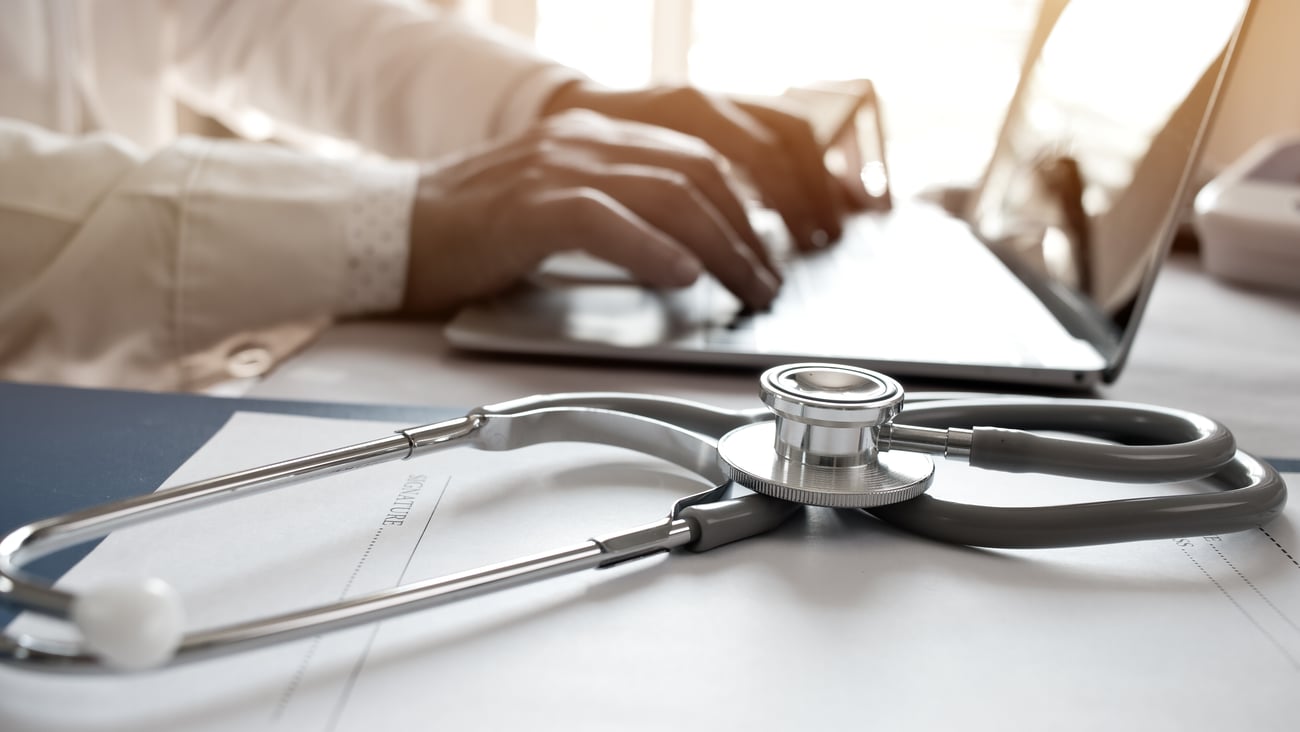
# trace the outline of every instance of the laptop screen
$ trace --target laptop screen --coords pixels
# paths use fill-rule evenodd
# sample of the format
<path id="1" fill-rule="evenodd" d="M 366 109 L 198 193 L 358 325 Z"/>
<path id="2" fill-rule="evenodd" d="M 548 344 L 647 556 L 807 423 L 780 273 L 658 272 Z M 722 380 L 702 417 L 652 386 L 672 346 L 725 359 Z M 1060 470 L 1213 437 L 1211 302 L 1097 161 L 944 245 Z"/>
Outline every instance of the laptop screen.
<path id="1" fill-rule="evenodd" d="M 1064 4 L 1047 0 L 1026 68 L 983 181 L 966 213 L 976 233 L 1049 304 L 1071 330 L 1095 343 L 1111 363 L 1123 355 L 1157 265 L 1176 228 L 1184 192 L 1227 50 L 1246 10 L 1247 0 L 1189 5 L 1181 0 L 1073 0 Z"/>

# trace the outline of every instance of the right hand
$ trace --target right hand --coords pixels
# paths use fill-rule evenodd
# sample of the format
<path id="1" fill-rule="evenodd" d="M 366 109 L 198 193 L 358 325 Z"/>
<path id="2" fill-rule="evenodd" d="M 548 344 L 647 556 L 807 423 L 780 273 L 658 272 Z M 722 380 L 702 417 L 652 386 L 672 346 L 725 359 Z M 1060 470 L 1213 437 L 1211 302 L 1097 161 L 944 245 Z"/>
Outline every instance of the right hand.
<path id="1" fill-rule="evenodd" d="M 664 127 L 699 138 L 743 169 L 763 201 L 781 215 L 796 247 L 804 251 L 815 250 L 841 238 L 844 210 L 809 121 L 793 111 L 781 108 L 775 99 L 769 104 L 735 101 L 688 86 L 671 86 L 634 90 L 611 90 L 593 82 L 581 81 L 564 86 L 549 99 L 544 113 L 551 114 L 568 109 L 589 109 L 612 117 Z"/>
<path id="2" fill-rule="evenodd" d="M 750 225 L 725 159 L 701 140 L 660 127 L 614 120 L 586 111 L 565 113 L 547 118 L 524 136 L 426 168 L 420 178 L 413 210 L 404 312 L 423 315 L 445 312 L 468 301 L 503 291 L 526 275 L 551 253 L 578 249 L 622 267 L 648 286 L 669 288 L 689 285 L 706 269 L 750 308 L 763 309 L 774 299 L 780 280 L 762 243 Z"/>

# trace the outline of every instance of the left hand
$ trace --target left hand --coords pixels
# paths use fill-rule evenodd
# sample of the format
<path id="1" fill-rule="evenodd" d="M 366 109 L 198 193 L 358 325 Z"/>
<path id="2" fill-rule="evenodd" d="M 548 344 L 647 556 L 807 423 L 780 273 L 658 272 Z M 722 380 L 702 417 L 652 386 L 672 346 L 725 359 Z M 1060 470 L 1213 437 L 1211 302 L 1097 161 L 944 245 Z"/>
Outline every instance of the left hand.
<path id="1" fill-rule="evenodd" d="M 823 153 L 808 122 L 797 115 L 773 107 L 729 100 L 688 87 L 668 87 L 634 91 L 612 91 L 588 82 L 576 82 L 560 89 L 549 101 L 543 112 L 547 115 L 571 108 L 584 108 L 609 116 L 665 127 L 697 137 L 746 170 L 765 202 L 781 215 L 797 246 L 804 251 L 821 247 L 841 237 L 845 203 L 839 185 L 825 166 Z"/>

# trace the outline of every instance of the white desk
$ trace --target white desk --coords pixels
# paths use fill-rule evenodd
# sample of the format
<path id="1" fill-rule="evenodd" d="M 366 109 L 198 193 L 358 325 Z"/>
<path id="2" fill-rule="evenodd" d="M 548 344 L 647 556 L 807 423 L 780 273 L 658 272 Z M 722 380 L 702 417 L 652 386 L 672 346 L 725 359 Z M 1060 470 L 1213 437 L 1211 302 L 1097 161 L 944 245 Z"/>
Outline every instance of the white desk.
<path id="1" fill-rule="evenodd" d="M 55 728 L 41 720 L 5 725 L 4 712 L 50 707 L 85 721 L 67 729 L 411 729 L 885 729 L 896 730 L 1293 729 L 1300 710 L 1300 539 L 1293 510 L 1261 531 L 1072 549 L 984 551 L 920 540 L 855 512 L 809 511 L 767 536 L 696 556 L 660 557 L 560 578 L 325 637 L 149 676 L 102 680 L 0 676 L 0 727 L 18 730 Z M 142 561 L 179 564 L 174 577 L 241 567 L 239 594 L 217 581 L 209 591 L 243 601 L 250 586 L 319 571 L 333 599 L 338 571 L 353 578 L 375 545 L 364 507 L 418 470 L 445 491 L 419 508 L 428 515 L 407 561 L 418 579 L 552 547 L 658 516 L 685 488 L 681 478 L 646 459 L 549 446 L 497 456 L 462 451 L 335 476 L 352 484 L 315 488 L 310 501 L 291 493 L 282 511 L 245 501 L 251 515 L 212 526 L 168 523 L 175 536 L 140 539 Z M 1128 371 L 1106 395 L 1187 407 L 1221 417 L 1255 452 L 1299 459 L 1300 300 L 1241 293 L 1205 278 L 1184 258 L 1167 271 Z M 620 389 L 690 397 L 736 407 L 754 404 L 753 373 L 508 360 L 452 353 L 432 326 L 374 323 L 341 326 L 252 390 L 253 396 L 470 406 L 542 391 Z M 1098 488 L 1037 476 L 1010 476 L 944 463 L 934 489 L 963 496 L 1092 501 Z M 306 425 L 275 421 L 232 447 L 249 458 L 305 450 Z M 328 533 L 294 523 L 306 509 L 337 516 Z M 183 556 L 185 543 L 215 541 L 198 571 Z M 365 440 L 380 426 L 345 422 L 328 429 L 361 431 Z M 295 725 L 295 714 L 328 716 L 328 724 Z M 104 707 L 139 723 L 105 723 Z M 275 531 L 262 532 L 259 511 L 275 518 Z M 192 465 L 194 475 L 210 475 L 214 466 Z M 408 555 L 376 551 L 387 563 Z M 291 541 L 307 541 L 309 549 L 285 550 Z"/>
<path id="2" fill-rule="evenodd" d="M 1242 291 L 1201 274 L 1193 257 L 1178 255 L 1162 274 L 1126 370 L 1115 384 L 1101 389 L 1103 396 L 1186 408 L 1218 418 L 1239 434 L 1241 442 L 1260 454 L 1300 458 L 1300 378 L 1300 297 Z M 435 325 L 400 322 L 367 322 L 342 324 L 254 387 L 248 395 L 258 397 L 468 407 L 542 392 L 608 390 L 633 391 L 695 399 L 731 407 L 757 406 L 754 372 L 696 367 L 669 368 L 664 366 L 502 358 L 469 354 L 450 350 Z"/>
<path id="3" fill-rule="evenodd" d="M 660 727 L 626 715 L 652 698 L 681 697 L 691 682 L 663 680 L 663 673 L 718 672 L 702 685 L 718 690 L 726 701 L 686 698 L 677 704 L 695 728 L 862 728 L 874 722 L 887 729 L 1096 729 L 1289 728 L 1300 711 L 1300 585 L 1291 558 L 1300 539 L 1291 521 L 1282 517 L 1263 532 L 1038 552 L 971 552 L 898 538 L 883 540 L 867 527 L 811 523 L 704 560 L 676 560 L 661 578 L 601 599 L 600 632 L 634 664 L 658 657 L 664 641 L 680 634 L 662 624 L 701 600 L 728 613 L 717 632 L 692 635 L 700 645 L 685 668 L 650 660 L 639 691 L 620 692 L 618 683 L 597 683 L 605 691 L 577 692 L 585 711 L 549 720 L 561 726 Z M 1193 256 L 1178 255 L 1163 272 L 1125 372 L 1102 396 L 1188 408 L 1220 419 L 1256 454 L 1295 461 L 1300 454 L 1300 297 L 1242 291 L 1202 275 Z M 468 406 L 547 391 L 630 390 L 692 398 L 734 407 L 755 405 L 754 372 L 506 359 L 454 352 L 433 327 L 408 324 L 350 324 L 338 328 L 253 390 L 256 396 Z M 941 475 L 939 490 L 997 491 L 1011 480 L 969 470 Z M 483 705 L 476 682 L 466 681 L 458 709 L 472 715 Z M 711 566 L 709 581 L 687 589 L 673 583 L 696 567 Z M 1034 476 L 1018 485 L 1031 492 L 1069 488 Z M 538 626 L 525 623 L 525 647 L 538 648 Z M 545 708 L 540 698 L 529 698 L 523 708 Z M 748 572 L 764 578 L 747 585 Z"/>

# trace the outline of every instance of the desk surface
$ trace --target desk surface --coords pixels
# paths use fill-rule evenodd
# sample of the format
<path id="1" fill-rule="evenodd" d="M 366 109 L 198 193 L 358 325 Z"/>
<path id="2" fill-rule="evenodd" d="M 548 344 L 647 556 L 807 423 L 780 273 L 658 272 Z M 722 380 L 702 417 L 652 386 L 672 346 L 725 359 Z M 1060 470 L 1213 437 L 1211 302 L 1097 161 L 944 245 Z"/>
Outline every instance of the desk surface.
<path id="1" fill-rule="evenodd" d="M 366 646 L 358 653 L 342 634 L 300 643 L 274 665 L 264 651 L 152 676 L 100 679 L 55 678 L 0 671 L 0 728 L 50 729 L 42 709 L 83 720 L 62 728 L 249 728 L 229 721 L 250 709 L 295 710 L 344 710 L 343 722 L 309 728 L 366 729 L 436 724 L 449 728 L 661 729 L 667 724 L 685 729 L 850 728 L 925 729 L 1292 728 L 1300 677 L 1300 598 L 1294 520 L 1279 519 L 1265 532 L 1037 552 L 986 552 L 922 541 L 878 525 L 860 513 L 811 512 L 763 540 L 683 559 L 629 563 L 602 573 L 582 573 L 355 630 Z M 1103 395 L 1186 407 L 1221 418 L 1255 453 L 1300 459 L 1300 431 L 1293 416 L 1300 405 L 1300 300 L 1237 291 L 1200 275 L 1191 260 L 1180 259 L 1165 274 L 1128 371 Z M 341 325 L 250 391 L 255 397 L 451 406 L 491 402 L 542 391 L 617 389 L 683 396 L 731 406 L 754 404 L 752 372 L 487 358 L 451 351 L 433 327 L 395 322 Z M 609 462 L 617 477 L 600 473 L 607 461 L 550 451 L 515 451 L 485 472 L 475 453 L 459 463 L 453 450 L 427 469 L 444 491 L 425 503 L 417 571 L 428 577 L 575 540 L 574 530 L 651 516 L 682 488 L 650 464 Z M 325 535 L 291 523 L 306 505 L 322 511 L 335 505 L 330 498 L 273 509 L 277 532 L 250 532 L 258 517 L 217 522 L 239 537 L 236 542 L 169 521 L 170 539 L 143 539 L 147 561 L 180 563 L 166 577 L 192 577 L 187 552 L 154 549 L 210 539 L 206 569 L 240 566 L 244 577 L 281 578 L 279 562 L 289 535 L 315 542 L 311 557 L 338 546 L 366 559 L 375 545 L 371 526 L 345 505 L 343 531 Z M 263 431 L 233 446 L 239 451 L 299 451 L 308 425 L 261 415 Z M 1013 488 L 1006 476 L 968 469 L 943 485 L 986 495 Z M 397 462 L 398 472 L 349 495 L 388 499 L 409 469 Z M 355 578 L 360 562 L 323 563 Z M 105 723 L 105 710 L 148 724 Z M 213 474 L 211 465 L 194 464 L 190 478 Z M 230 562 L 232 545 L 247 555 Z M 354 423 L 368 437 L 376 426 Z M 230 594 L 219 580 L 210 591 Z"/>
<path id="2" fill-rule="evenodd" d="M 1283 294 L 1251 292 L 1224 284 L 1201 273 L 1194 257 L 1177 254 L 1161 275 L 1129 363 L 1116 383 L 1099 389 L 1104 397 L 1173 406 L 1207 414 L 1227 424 L 1252 451 L 1269 456 L 1300 458 L 1300 363 L 1300 298 Z M 408 323 L 369 322 L 341 324 L 250 390 L 251 397 L 468 407 L 542 392 L 608 390 L 634 391 L 696 399 L 730 407 L 756 406 L 754 372 L 744 370 L 577 361 L 536 360 L 474 355 L 450 349 L 436 326 Z"/>

